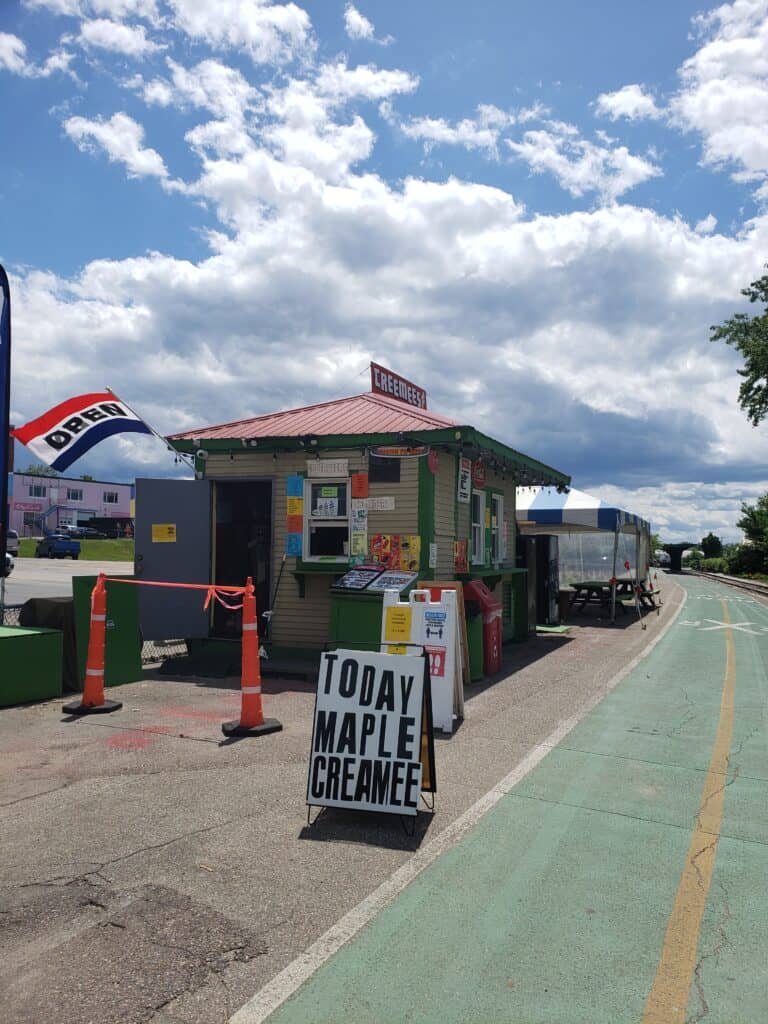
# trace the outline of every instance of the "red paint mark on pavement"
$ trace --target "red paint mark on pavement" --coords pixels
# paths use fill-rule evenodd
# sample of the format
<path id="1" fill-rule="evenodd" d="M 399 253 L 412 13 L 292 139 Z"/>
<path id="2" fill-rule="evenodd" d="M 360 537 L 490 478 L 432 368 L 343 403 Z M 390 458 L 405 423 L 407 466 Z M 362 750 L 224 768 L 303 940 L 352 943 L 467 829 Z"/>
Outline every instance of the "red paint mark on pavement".
<path id="1" fill-rule="evenodd" d="M 119 750 L 136 750 L 145 749 L 155 742 L 154 737 L 140 730 L 130 730 L 125 732 L 119 733 L 109 738 L 105 743 L 109 748 Z"/>

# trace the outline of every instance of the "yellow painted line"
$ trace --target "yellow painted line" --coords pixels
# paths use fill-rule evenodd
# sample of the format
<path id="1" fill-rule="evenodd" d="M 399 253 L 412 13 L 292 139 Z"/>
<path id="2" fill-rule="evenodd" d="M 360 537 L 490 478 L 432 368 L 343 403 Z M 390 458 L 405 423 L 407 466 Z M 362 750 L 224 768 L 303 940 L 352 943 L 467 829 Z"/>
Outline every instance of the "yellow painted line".
<path id="1" fill-rule="evenodd" d="M 694 829 L 685 864 L 668 924 L 654 983 L 648 998 L 642 1020 L 643 1024 L 684 1024 L 690 989 L 696 965 L 700 928 L 713 873 L 722 817 L 733 726 L 735 683 L 735 652 L 732 631 L 726 628 L 726 669 L 717 732 Z M 727 606 L 723 600 L 723 622 L 731 624 Z"/>

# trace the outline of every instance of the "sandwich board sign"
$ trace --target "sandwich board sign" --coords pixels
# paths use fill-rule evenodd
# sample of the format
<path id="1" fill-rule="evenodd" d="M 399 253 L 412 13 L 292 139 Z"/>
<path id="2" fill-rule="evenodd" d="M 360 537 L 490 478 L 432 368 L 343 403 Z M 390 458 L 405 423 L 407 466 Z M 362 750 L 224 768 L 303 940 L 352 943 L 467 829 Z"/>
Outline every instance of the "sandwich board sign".
<path id="1" fill-rule="evenodd" d="M 435 790 L 435 770 L 432 734 L 428 660 L 422 655 L 393 655 L 340 649 L 322 654 L 317 690 L 307 789 L 307 805 L 348 808 L 415 816 L 422 789 Z"/>
<path id="2" fill-rule="evenodd" d="M 430 590 L 415 590 L 410 592 L 407 601 L 400 601 L 398 592 L 387 589 L 384 593 L 381 638 L 381 650 L 390 654 L 404 654 L 415 645 L 421 645 L 429 658 L 434 727 L 445 733 L 453 733 L 456 718 L 463 716 L 464 708 L 461 663 L 461 653 L 456 591 L 447 590 L 440 593 L 438 601 L 430 601 Z"/>

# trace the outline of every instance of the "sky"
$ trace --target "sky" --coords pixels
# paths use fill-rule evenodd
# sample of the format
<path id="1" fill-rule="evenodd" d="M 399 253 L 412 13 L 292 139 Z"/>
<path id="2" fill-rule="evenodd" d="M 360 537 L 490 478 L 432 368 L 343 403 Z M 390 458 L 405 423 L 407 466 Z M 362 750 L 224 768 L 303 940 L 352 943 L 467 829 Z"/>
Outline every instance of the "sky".
<path id="1" fill-rule="evenodd" d="M 429 405 L 571 475 L 574 486 L 647 517 L 666 541 L 697 539 L 710 531 L 736 541 L 740 506 L 768 491 L 768 427 L 752 427 L 738 405 L 740 355 L 709 337 L 709 328 L 738 311 L 757 312 L 739 292 L 764 272 L 768 245 L 768 0 L 742 0 L 706 8 L 687 0 L 576 4 L 569 0 L 449 0 L 276 3 L 251 0 L 4 0 L 0 4 L 0 102 L 3 136 L 0 182 L 0 259 L 11 277 L 14 339 L 11 421 L 19 425 L 74 394 L 110 387 L 163 434 L 357 394 L 369 390 L 368 362 L 380 362 L 427 389 Z M 102 443 L 68 471 L 119 481 L 180 473 L 159 440 L 128 434 Z M 35 460 L 19 449 L 17 469 Z"/>

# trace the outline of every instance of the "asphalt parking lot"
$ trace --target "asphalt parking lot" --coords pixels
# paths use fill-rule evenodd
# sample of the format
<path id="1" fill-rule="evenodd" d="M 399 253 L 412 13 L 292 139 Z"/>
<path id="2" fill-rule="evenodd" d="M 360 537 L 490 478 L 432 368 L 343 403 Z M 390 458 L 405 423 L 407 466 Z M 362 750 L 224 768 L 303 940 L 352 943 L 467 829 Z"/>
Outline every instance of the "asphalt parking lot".
<path id="1" fill-rule="evenodd" d="M 4 1021 L 23 1024 L 42 1021 L 167 1024 L 224 1022 L 261 987 L 513 769 L 530 751 L 606 689 L 614 676 L 650 643 L 674 613 L 681 594 L 671 579 L 663 579 L 663 613 L 646 615 L 644 631 L 632 613 L 612 627 L 593 610 L 576 617 L 569 636 L 546 636 L 505 648 L 505 668 L 498 678 L 466 688 L 466 720 L 452 737 L 436 740 L 438 790 L 435 813 L 420 812 L 415 836 L 407 837 L 396 817 L 327 810 L 308 828 L 304 801 L 314 695 L 313 686 L 286 679 L 265 682 L 265 713 L 282 721 L 284 731 L 258 739 L 224 740 L 219 726 L 239 712 L 239 680 L 171 679 L 158 674 L 108 692 L 125 702 L 119 713 L 74 720 L 62 713 L 62 699 L 0 711 L 0 797 L 5 853 L 0 870 L 0 984 L 4 992 Z"/>
<path id="2" fill-rule="evenodd" d="M 32 597 L 72 597 L 72 576 L 97 575 L 100 571 L 110 575 L 130 575 L 134 571 L 132 562 L 118 561 L 55 559 L 41 559 L 24 557 L 15 559 L 15 565 L 11 576 L 6 579 L 5 595 L 6 605 L 20 605 Z"/>

